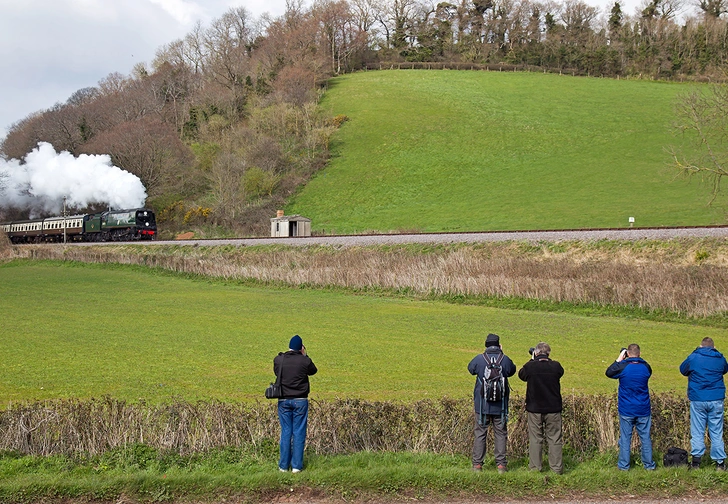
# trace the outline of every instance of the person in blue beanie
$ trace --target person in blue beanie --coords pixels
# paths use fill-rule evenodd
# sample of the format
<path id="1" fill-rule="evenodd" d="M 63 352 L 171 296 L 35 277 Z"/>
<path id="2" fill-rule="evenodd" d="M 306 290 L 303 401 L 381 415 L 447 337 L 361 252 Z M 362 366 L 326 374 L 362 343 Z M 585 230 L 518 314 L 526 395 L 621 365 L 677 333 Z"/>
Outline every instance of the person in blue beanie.
<path id="1" fill-rule="evenodd" d="M 504 354 L 500 342 L 499 336 L 491 333 L 487 335 L 485 342 L 485 352 L 475 356 L 468 365 L 468 372 L 476 377 L 474 389 L 474 416 L 475 420 L 472 459 L 472 469 L 481 472 L 486 451 L 486 440 L 488 425 L 492 426 L 494 437 L 494 457 L 498 473 L 502 474 L 507 471 L 507 457 L 506 453 L 509 391 L 508 377 L 514 376 L 516 370 L 516 366 L 509 357 Z M 493 400 L 487 397 L 485 382 L 491 374 L 497 375 L 502 381 L 502 386 L 500 398 Z"/>
<path id="2" fill-rule="evenodd" d="M 651 436 L 651 404 L 648 383 L 652 373 L 650 365 L 640 357 L 641 351 L 639 345 L 633 343 L 621 352 L 616 361 L 609 366 L 606 371 L 607 377 L 619 380 L 618 395 L 618 408 L 620 431 L 618 465 L 619 470 L 626 471 L 630 469 L 630 451 L 633 434 L 636 429 L 641 445 L 641 458 L 644 469 L 653 470 L 657 467 L 653 459 Z"/>
<path id="3" fill-rule="evenodd" d="M 715 348 L 713 338 L 706 337 L 701 341 L 701 346 L 695 349 L 680 366 L 680 373 L 688 378 L 687 392 L 690 403 L 690 416 L 692 468 L 700 468 L 701 458 L 706 449 L 704 438 L 707 429 L 711 445 L 710 456 L 715 461 L 717 470 L 726 471 L 725 462 L 726 457 L 723 436 L 723 424 L 724 402 L 726 389 L 723 376 L 728 372 L 728 363 L 723 355 Z"/>
<path id="4" fill-rule="evenodd" d="M 308 355 L 300 335 L 294 335 L 289 342 L 289 349 L 286 353 L 281 352 L 274 359 L 274 374 L 280 378 L 283 394 L 282 398 L 278 400 L 278 415 L 281 428 L 279 471 L 286 472 L 290 467 L 293 473 L 299 473 L 303 468 L 303 459 L 307 429 L 308 409 L 308 396 L 310 391 L 309 376 L 317 374 L 317 368 Z"/>

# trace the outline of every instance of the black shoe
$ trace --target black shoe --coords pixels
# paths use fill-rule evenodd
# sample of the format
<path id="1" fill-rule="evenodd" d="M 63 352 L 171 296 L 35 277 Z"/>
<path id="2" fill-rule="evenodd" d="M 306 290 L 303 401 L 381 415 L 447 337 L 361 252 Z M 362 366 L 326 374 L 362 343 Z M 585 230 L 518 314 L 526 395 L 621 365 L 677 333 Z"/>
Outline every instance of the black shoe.
<path id="1" fill-rule="evenodd" d="M 692 458 L 692 462 L 690 468 L 693 469 L 697 469 L 700 467 L 701 461 L 701 457 L 699 456 L 693 456 Z"/>
<path id="2" fill-rule="evenodd" d="M 725 472 L 726 470 L 725 461 L 720 461 L 722 462 L 717 462 L 716 466 L 716 470 L 718 471 Z"/>

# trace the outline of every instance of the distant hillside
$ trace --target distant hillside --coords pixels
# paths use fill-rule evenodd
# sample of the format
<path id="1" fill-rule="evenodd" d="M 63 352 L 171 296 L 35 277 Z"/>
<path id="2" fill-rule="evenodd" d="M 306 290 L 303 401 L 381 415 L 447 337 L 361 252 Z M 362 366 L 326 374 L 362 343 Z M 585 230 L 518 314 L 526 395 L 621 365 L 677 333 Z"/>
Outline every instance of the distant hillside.
<path id="1" fill-rule="evenodd" d="M 334 78 L 322 104 L 332 114 L 345 114 L 349 119 L 333 137 L 331 162 L 288 204 L 287 213 L 300 213 L 312 219 L 313 230 L 341 233 L 402 230 L 431 231 L 577 228 L 582 227 L 625 227 L 631 215 L 639 226 L 703 225 L 725 223 L 725 210 L 718 205 L 708 207 L 709 191 L 697 182 L 676 178 L 665 147 L 681 142 L 671 132 L 676 96 L 688 90 L 688 84 L 575 77 L 535 73 L 427 70 L 395 71 L 362 72 Z"/>

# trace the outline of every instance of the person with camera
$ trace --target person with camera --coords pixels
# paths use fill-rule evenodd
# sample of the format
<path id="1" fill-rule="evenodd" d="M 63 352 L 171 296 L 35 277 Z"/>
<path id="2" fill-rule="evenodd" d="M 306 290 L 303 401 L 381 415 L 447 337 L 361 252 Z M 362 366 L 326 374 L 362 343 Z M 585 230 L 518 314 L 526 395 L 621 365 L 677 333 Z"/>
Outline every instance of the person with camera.
<path id="1" fill-rule="evenodd" d="M 303 468 L 303 459 L 307 429 L 308 409 L 308 396 L 310 391 L 309 376 L 317 374 L 317 368 L 308 355 L 299 335 L 294 335 L 289 342 L 289 349 L 286 353 L 281 352 L 274 359 L 274 374 L 279 378 L 282 389 L 283 397 L 278 400 L 278 415 L 281 429 L 279 470 L 284 472 L 291 468 L 293 473 L 299 473 Z"/>
<path id="2" fill-rule="evenodd" d="M 646 470 L 654 470 L 656 465 L 653 459 L 650 434 L 651 424 L 651 404 L 648 383 L 652 373 L 650 365 L 640 357 L 641 351 L 639 345 L 633 343 L 621 350 L 617 360 L 606 369 L 606 377 L 619 380 L 618 395 L 618 409 L 620 430 L 618 464 L 620 470 L 626 471 L 630 470 L 630 451 L 632 437 L 635 429 L 640 440 L 642 465 Z"/>
<path id="3" fill-rule="evenodd" d="M 700 467 L 702 456 L 706 450 L 704 438 L 707 429 L 711 445 L 710 456 L 715 461 L 717 470 L 726 471 L 725 461 L 726 457 L 723 436 L 725 387 L 724 376 L 728 371 L 728 363 L 723 355 L 715 348 L 713 338 L 706 337 L 701 341 L 701 346 L 692 352 L 680 366 L 680 373 L 688 378 L 688 386 L 687 391 L 690 404 L 690 417 L 692 468 Z"/>
<path id="4" fill-rule="evenodd" d="M 507 458 L 506 454 L 507 436 L 507 423 L 509 392 L 508 377 L 513 376 L 516 370 L 515 364 L 503 353 L 498 334 L 488 334 L 485 343 L 485 352 L 474 357 L 468 365 L 468 371 L 476 377 L 474 392 L 475 423 L 474 432 L 475 436 L 472 457 L 472 466 L 475 471 L 481 471 L 486 451 L 486 438 L 488 425 L 492 426 L 494 434 L 494 457 L 498 472 L 502 474 L 507 471 Z"/>
<path id="5" fill-rule="evenodd" d="M 559 362 L 550 359 L 551 348 L 546 342 L 539 342 L 535 348 L 530 349 L 531 359 L 519 370 L 518 377 L 526 383 L 526 408 L 529 439 L 529 469 L 535 471 L 542 471 L 544 440 L 548 445 L 548 460 L 551 470 L 557 474 L 563 474 L 562 398 L 560 390 L 560 380 L 564 373 L 564 369 Z"/>

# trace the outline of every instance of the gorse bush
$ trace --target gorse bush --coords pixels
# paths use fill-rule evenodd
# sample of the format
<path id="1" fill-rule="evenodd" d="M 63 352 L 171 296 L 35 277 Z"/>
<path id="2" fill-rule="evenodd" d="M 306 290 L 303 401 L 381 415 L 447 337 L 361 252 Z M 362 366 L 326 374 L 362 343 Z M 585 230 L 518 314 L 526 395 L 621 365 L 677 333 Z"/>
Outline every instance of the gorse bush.
<path id="1" fill-rule="evenodd" d="M 140 445 L 162 452 L 183 455 L 206 452 L 227 447 L 257 452 L 275 448 L 279 436 L 276 402 L 237 403 L 207 402 L 179 402 L 157 405 L 124 402 L 107 397 L 95 400 L 56 400 L 13 405 L 0 414 L 0 450 L 36 455 L 102 454 L 136 446 L 133 457 L 140 465 L 150 452 Z M 354 399 L 327 401 L 311 400 L 307 445 L 315 454 L 329 455 L 359 452 L 427 452 L 443 454 L 462 454 L 471 451 L 474 418 L 472 400 L 444 398 L 438 401 L 426 400 L 409 403 L 373 402 Z M 565 445 L 578 459 L 617 448 L 618 422 L 615 395 L 564 396 L 563 424 Z M 659 452 L 670 446 L 689 446 L 688 401 L 668 394 L 653 394 L 653 446 Z M 511 399 L 508 452 L 520 458 L 528 453 L 528 437 L 522 397 L 515 396 Z"/>

